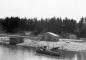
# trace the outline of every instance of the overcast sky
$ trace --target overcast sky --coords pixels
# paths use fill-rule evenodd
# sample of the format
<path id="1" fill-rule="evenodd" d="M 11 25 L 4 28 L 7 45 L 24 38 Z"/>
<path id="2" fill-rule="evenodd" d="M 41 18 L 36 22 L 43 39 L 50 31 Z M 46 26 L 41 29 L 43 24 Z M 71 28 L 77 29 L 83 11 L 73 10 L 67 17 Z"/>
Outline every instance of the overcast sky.
<path id="1" fill-rule="evenodd" d="M 31 18 L 35 17 L 40 18 L 44 18 L 56 16 L 57 17 L 62 17 L 63 18 L 67 16 L 68 18 L 72 18 L 77 19 L 77 20 L 83 16 L 86 16 L 86 1 L 84 0 L 0 0 L 0 17 L 13 16 L 26 17 Z"/>

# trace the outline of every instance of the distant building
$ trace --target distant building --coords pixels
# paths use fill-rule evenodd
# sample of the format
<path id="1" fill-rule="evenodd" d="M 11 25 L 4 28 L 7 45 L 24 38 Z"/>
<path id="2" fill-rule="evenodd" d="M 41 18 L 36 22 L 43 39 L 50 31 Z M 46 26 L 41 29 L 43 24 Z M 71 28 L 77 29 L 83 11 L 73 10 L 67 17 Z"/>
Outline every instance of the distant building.
<path id="1" fill-rule="evenodd" d="M 80 38 L 80 40 L 86 40 L 86 38 Z"/>
<path id="2" fill-rule="evenodd" d="M 41 35 L 41 39 L 39 40 L 44 41 L 53 41 L 51 42 L 59 41 L 59 38 L 60 36 L 51 32 L 46 32 L 48 33 L 44 33 Z"/>
<path id="3" fill-rule="evenodd" d="M 10 39 L 9 44 L 14 45 L 18 44 L 19 43 L 23 43 L 24 41 L 22 37 L 10 37 Z"/>
<path id="4" fill-rule="evenodd" d="M 29 35 L 33 32 L 30 32 L 26 31 L 25 34 L 25 35 Z"/>
<path id="5" fill-rule="evenodd" d="M 77 39 L 77 36 L 74 34 L 63 34 L 63 36 L 61 37 L 68 39 Z"/>
<path id="6" fill-rule="evenodd" d="M 0 41 L 2 44 L 6 43 L 4 44 L 9 44 L 10 37 L 4 36 L 0 36 Z"/>
<path id="7" fill-rule="evenodd" d="M 1 40 L 4 41 L 8 41 L 9 39 L 10 38 L 6 36 L 2 36 L 1 38 L 0 36 L 0 42 Z"/>
<path id="8" fill-rule="evenodd" d="M 73 34 L 71 34 L 67 37 L 70 39 L 77 39 L 77 36 Z"/>

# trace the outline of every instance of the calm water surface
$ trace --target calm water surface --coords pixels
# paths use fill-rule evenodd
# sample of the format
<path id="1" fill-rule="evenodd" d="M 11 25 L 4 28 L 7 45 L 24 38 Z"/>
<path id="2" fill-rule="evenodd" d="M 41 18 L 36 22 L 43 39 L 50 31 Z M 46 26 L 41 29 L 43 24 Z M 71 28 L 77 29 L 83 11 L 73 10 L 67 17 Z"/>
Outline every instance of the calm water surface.
<path id="1" fill-rule="evenodd" d="M 0 60 L 86 60 L 86 56 L 85 52 L 83 53 L 65 53 L 65 55 L 61 56 L 58 57 L 57 55 L 57 57 L 45 55 L 36 53 L 35 50 L 35 48 L 28 47 L 14 46 L 10 46 L 0 45 Z"/>

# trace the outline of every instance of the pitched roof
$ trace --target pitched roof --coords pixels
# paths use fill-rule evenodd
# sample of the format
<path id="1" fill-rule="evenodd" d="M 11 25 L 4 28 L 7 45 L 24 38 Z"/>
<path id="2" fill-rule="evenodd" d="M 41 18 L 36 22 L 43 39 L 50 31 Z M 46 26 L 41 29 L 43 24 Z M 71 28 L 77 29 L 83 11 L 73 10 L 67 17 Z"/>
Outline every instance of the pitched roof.
<path id="1" fill-rule="evenodd" d="M 57 37 L 58 37 L 60 36 L 56 34 L 51 32 L 47 32 L 47 33 Z"/>

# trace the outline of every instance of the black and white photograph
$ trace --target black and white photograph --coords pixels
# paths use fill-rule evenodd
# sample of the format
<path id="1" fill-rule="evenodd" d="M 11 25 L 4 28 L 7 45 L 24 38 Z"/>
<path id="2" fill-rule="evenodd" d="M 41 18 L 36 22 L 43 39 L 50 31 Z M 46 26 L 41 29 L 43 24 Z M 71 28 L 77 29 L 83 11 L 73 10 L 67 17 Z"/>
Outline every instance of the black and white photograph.
<path id="1" fill-rule="evenodd" d="M 86 1 L 84 0 L 0 0 L 0 60 L 86 60 Z"/>

